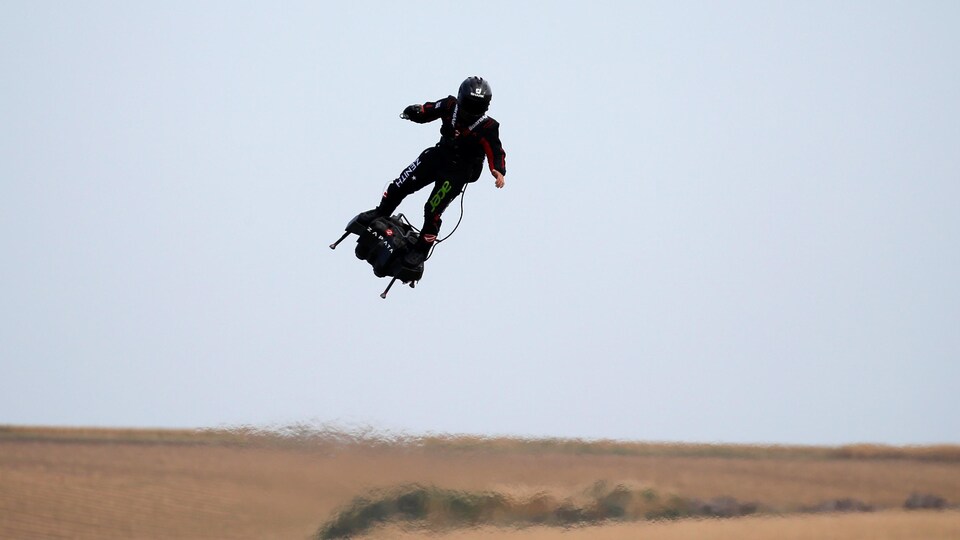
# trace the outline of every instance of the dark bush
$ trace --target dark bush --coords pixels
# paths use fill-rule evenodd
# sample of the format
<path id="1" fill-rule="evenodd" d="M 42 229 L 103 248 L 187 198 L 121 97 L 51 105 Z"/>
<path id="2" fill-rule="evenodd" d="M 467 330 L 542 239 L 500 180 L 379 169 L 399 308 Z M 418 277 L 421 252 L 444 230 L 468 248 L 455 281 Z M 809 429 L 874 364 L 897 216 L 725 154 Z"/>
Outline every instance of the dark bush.
<path id="1" fill-rule="evenodd" d="M 929 494 L 912 493 L 906 500 L 904 504 L 904 508 L 912 510 L 919 509 L 942 509 L 947 508 L 948 504 L 944 498 L 937 495 Z"/>

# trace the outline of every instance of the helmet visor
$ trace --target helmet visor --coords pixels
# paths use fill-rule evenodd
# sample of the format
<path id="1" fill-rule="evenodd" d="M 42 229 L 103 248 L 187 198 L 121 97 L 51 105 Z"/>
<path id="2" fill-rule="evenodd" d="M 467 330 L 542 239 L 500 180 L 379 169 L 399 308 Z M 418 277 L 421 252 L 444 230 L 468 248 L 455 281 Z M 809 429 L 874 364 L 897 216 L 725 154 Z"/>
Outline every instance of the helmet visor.
<path id="1" fill-rule="evenodd" d="M 465 98 L 459 101 L 459 105 L 463 113 L 472 116 L 479 116 L 485 113 L 488 109 L 489 103 L 489 99 L 485 99 L 480 97 L 470 96 L 466 96 Z"/>

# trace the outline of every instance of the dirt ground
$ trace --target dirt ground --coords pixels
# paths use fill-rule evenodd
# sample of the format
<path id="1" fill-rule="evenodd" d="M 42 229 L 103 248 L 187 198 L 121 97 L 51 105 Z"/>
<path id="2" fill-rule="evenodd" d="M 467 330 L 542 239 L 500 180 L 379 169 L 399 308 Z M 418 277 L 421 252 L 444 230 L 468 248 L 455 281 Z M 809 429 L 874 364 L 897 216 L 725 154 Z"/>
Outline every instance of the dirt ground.
<path id="1" fill-rule="evenodd" d="M 599 480 L 649 486 L 659 492 L 706 498 L 724 495 L 788 509 L 840 498 L 855 498 L 882 508 L 899 508 L 912 492 L 937 494 L 953 503 L 960 502 L 960 460 L 896 458 L 825 458 L 818 454 L 732 456 L 720 451 L 683 456 L 665 446 L 661 453 L 629 455 L 619 451 L 570 451 L 554 447 L 453 447 L 416 444 L 330 444 L 313 440 L 296 441 L 242 438 L 210 433 L 85 430 L 0 427 L 0 538 L 90 538 L 303 539 L 312 537 L 337 509 L 369 490 L 413 483 L 467 490 L 493 490 L 520 495 L 540 491 L 572 493 Z M 912 521 L 928 516 L 932 527 L 960 523 L 960 514 L 951 511 L 935 513 L 878 512 L 851 520 L 855 523 L 918 528 Z M 658 527 L 681 531 L 695 524 L 679 522 L 664 524 L 628 524 L 593 529 L 604 538 L 634 537 L 632 532 L 617 537 L 617 527 L 645 527 L 644 538 Z M 594 537 L 541 529 L 518 533 L 537 540 L 558 533 L 569 539 Z M 506 532 L 467 532 L 461 534 L 489 534 L 475 538 L 495 538 Z M 719 532 L 731 522 L 752 523 L 743 519 L 716 522 Z M 703 536 L 668 536 L 650 538 L 690 538 Z"/>

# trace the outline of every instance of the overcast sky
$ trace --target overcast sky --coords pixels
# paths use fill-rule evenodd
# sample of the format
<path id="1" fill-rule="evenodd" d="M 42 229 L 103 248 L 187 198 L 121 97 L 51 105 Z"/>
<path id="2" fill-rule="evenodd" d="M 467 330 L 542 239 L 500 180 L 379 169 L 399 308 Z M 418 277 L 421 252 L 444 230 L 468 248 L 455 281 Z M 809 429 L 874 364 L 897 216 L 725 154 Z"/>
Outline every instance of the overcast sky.
<path id="1" fill-rule="evenodd" d="M 710 442 L 960 444 L 960 8 L 957 2 L 394 2 L 2 2 L 0 6 L 0 424 L 145 427 L 278 426 L 298 422 L 361 425 L 392 431 Z M 385 302 L 378 295 L 386 285 L 350 249 L 327 250 L 353 215 L 376 205 L 384 186 L 438 138 L 438 123 L 418 125 L 397 118 L 405 105 L 445 98 L 470 74 L 489 79 L 507 158 L 506 188 L 497 190 L 487 172 L 465 192 L 463 223 L 452 238 L 437 249 L 418 288 L 395 287 Z M 401 210 L 419 226 L 428 190 L 405 199 Z M 444 236 L 461 215 L 457 202 L 445 214 Z"/>

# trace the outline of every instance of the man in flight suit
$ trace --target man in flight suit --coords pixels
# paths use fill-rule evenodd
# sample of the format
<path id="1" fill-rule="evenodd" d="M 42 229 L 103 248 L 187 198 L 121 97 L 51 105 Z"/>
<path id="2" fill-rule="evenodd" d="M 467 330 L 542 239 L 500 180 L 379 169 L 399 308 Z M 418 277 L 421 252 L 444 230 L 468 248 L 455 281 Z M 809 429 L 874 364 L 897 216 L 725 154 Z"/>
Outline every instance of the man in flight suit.
<path id="1" fill-rule="evenodd" d="M 387 188 L 377 208 L 360 214 L 358 220 L 365 224 L 378 217 L 390 216 L 406 196 L 433 183 L 433 188 L 424 207 L 424 221 L 418 241 L 405 256 L 404 265 L 414 267 L 422 263 L 439 234 L 442 213 L 462 191 L 467 183 L 475 182 L 481 175 L 485 158 L 497 188 L 504 188 L 505 160 L 506 155 L 499 137 L 499 122 L 486 115 L 493 94 L 487 80 L 473 76 L 463 81 L 456 97 L 451 95 L 438 101 L 412 105 L 405 108 L 400 117 L 419 123 L 425 123 L 440 119 L 440 139 L 437 144 L 424 150 Z"/>

